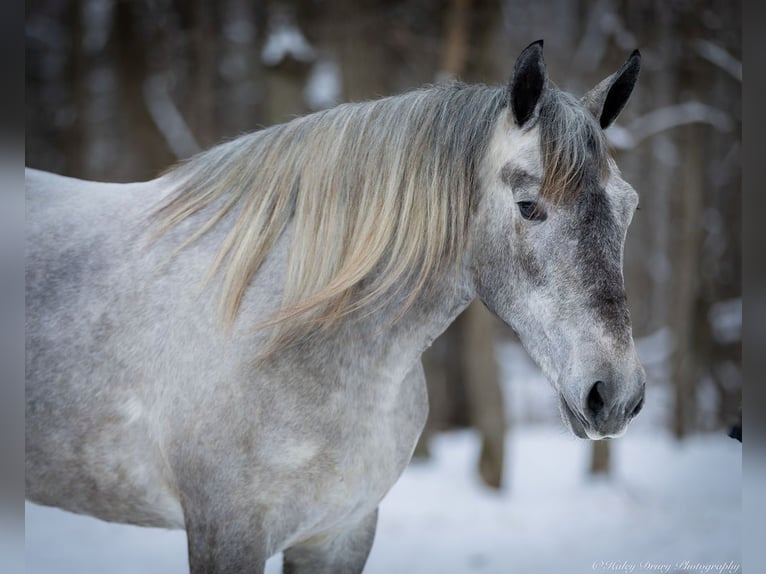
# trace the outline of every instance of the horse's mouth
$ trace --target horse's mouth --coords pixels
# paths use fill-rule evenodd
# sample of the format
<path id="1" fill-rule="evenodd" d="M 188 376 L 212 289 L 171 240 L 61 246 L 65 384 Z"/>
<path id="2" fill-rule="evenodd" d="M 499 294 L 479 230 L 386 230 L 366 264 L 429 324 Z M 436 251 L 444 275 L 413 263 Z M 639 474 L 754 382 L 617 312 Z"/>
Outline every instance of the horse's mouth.
<path id="1" fill-rule="evenodd" d="M 587 439 L 589 437 L 585 429 L 585 423 L 569 405 L 562 395 L 560 398 L 560 409 L 562 418 L 568 425 L 577 438 Z"/>

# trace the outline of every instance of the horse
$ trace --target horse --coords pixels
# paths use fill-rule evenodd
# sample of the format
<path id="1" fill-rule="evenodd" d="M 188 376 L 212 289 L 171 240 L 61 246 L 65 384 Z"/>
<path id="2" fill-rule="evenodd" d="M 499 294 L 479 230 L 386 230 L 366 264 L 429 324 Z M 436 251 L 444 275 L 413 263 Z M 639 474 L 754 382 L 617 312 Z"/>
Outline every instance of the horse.
<path id="1" fill-rule="evenodd" d="M 559 89 L 547 78 L 541 40 L 521 51 L 507 86 L 441 84 L 370 102 L 344 104 L 225 142 L 176 166 L 151 181 L 121 184 L 90 182 L 27 169 L 26 370 L 26 496 L 30 501 L 115 522 L 186 530 L 191 573 L 262 573 L 267 558 L 282 551 L 285 573 L 361 573 L 374 539 L 378 505 L 410 460 L 429 407 L 420 355 L 475 297 L 516 331 L 557 392 L 562 423 L 578 438 L 600 439 L 620 436 L 643 405 L 645 375 L 634 346 L 622 272 L 623 242 L 639 198 L 610 157 L 604 133 L 626 104 L 639 75 L 640 53 L 632 53 L 622 67 L 580 98 Z"/>

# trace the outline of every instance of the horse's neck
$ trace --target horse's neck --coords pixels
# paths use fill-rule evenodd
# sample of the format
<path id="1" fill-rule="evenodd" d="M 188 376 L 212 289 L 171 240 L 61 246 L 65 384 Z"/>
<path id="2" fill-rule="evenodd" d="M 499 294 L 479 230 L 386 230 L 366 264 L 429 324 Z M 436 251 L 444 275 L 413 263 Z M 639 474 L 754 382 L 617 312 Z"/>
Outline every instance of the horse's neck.
<path id="1" fill-rule="evenodd" d="M 447 270 L 431 285 L 426 287 L 403 315 L 399 317 L 407 293 L 369 316 L 347 322 L 327 337 L 309 337 L 305 343 L 283 349 L 274 355 L 278 369 L 290 371 L 296 369 L 313 372 L 319 369 L 325 377 L 348 377 L 346 366 L 353 364 L 359 376 L 373 372 L 404 375 L 430 345 L 456 318 L 476 296 L 468 261 L 464 260 Z M 292 224 L 289 224 L 274 246 L 254 280 L 256 284 L 245 297 L 239 320 L 240 325 L 254 325 L 270 314 L 282 298 L 280 282 L 284 280 L 292 235 Z M 205 244 L 204 253 L 217 249 L 229 227 L 219 224 L 207 233 L 198 243 Z M 187 232 L 182 229 L 178 238 L 169 241 L 169 249 L 174 249 Z M 192 216 L 192 226 L 206 220 L 208 213 Z M 186 261 L 186 267 L 204 268 L 202 262 L 195 266 Z M 262 338 L 256 347 L 266 340 Z"/>
<path id="2" fill-rule="evenodd" d="M 393 302 L 380 311 L 362 319 L 349 322 L 327 339 L 319 339 L 312 343 L 311 355 L 321 354 L 329 358 L 329 369 L 338 368 L 342 370 L 351 364 L 359 377 L 380 375 L 387 379 L 397 381 L 407 373 L 430 345 L 447 328 L 475 297 L 475 290 L 466 265 L 460 272 L 446 274 L 429 289 L 425 289 L 412 306 L 400 318 L 401 302 Z"/>
<path id="3" fill-rule="evenodd" d="M 392 365 L 405 358 L 409 364 L 418 359 L 437 337 L 441 335 L 475 297 L 475 291 L 467 270 L 457 276 L 449 274 L 430 290 L 426 290 L 408 312 L 386 332 L 385 336 L 391 338 L 392 344 L 387 355 L 383 355 L 380 359 Z M 391 317 L 385 317 L 381 326 L 389 324 L 397 310 L 393 311 Z"/>

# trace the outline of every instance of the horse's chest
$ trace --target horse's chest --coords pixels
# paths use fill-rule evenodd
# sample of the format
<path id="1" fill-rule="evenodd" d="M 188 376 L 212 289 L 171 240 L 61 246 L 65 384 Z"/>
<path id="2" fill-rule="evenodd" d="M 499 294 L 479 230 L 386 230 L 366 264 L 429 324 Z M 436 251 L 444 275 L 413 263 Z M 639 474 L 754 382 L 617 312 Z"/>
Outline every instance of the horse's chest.
<path id="1" fill-rule="evenodd" d="M 388 388 L 384 393 L 357 397 L 357 407 L 346 412 L 334 423 L 333 440 L 325 442 L 324 446 L 303 469 L 311 479 L 309 487 L 303 484 L 304 508 L 307 512 L 296 536 L 302 538 L 359 521 L 376 508 L 380 501 L 397 480 L 408 464 L 427 415 L 427 396 L 424 381 L 419 376 L 410 378 L 394 389 Z"/>
<path id="2" fill-rule="evenodd" d="M 428 404 L 425 382 L 419 362 L 416 371 L 410 374 L 397 386 L 390 386 L 380 395 L 375 396 L 366 407 L 355 411 L 355 420 L 352 424 L 358 430 L 350 435 L 352 441 L 357 443 L 360 462 L 366 462 L 369 469 L 375 469 L 382 477 L 394 472 L 394 481 L 407 465 L 426 420 Z M 360 469 L 359 464 L 354 467 Z"/>

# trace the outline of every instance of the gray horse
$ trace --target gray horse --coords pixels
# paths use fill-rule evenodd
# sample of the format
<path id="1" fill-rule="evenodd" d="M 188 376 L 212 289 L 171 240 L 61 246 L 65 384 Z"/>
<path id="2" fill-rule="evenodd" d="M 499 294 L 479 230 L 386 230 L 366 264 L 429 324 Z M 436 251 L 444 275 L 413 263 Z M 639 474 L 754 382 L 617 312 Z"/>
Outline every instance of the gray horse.
<path id="1" fill-rule="evenodd" d="M 546 77 L 540 40 L 521 52 L 508 87 L 443 85 L 366 103 L 344 105 L 230 141 L 194 157 L 154 181 L 124 185 L 89 182 L 28 170 L 26 492 L 30 500 L 111 521 L 186 530 L 192 573 L 262 572 L 266 558 L 283 550 L 285 572 L 361 572 L 374 538 L 378 504 L 406 467 L 425 421 L 428 404 L 420 355 L 476 296 L 518 333 L 559 394 L 562 419 L 575 435 L 595 439 L 620 436 L 643 403 L 645 376 L 634 349 L 622 275 L 622 245 L 639 198 L 609 156 L 603 132 L 623 108 L 638 77 L 640 57 L 635 51 L 621 68 L 580 99 L 558 90 Z"/>

